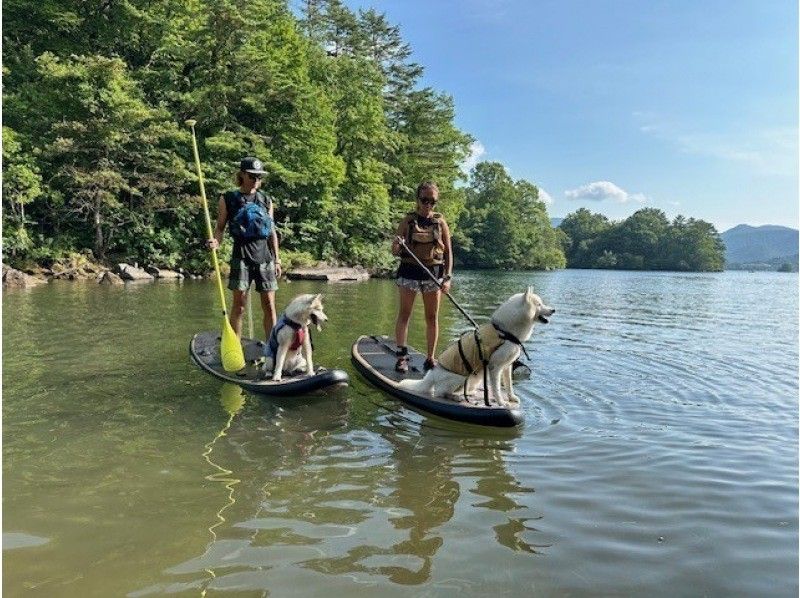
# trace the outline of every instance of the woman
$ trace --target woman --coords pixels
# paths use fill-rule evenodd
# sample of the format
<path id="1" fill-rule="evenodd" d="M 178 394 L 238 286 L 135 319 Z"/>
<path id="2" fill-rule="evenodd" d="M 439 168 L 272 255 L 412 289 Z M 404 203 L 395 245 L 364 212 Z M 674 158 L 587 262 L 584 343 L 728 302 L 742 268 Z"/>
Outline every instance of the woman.
<path id="1" fill-rule="evenodd" d="M 442 215 L 433 210 L 438 201 L 439 191 L 435 183 L 426 180 L 418 186 L 416 194 L 416 209 L 406 215 L 399 225 L 392 247 L 392 255 L 401 256 L 401 263 L 397 272 L 397 283 L 400 295 L 400 307 L 396 323 L 396 343 L 398 347 L 398 357 L 395 369 L 401 373 L 408 373 L 409 364 L 407 341 L 408 326 L 416 294 L 422 293 L 426 323 L 427 357 L 424 366 L 426 370 L 435 366 L 434 356 L 438 337 L 438 315 L 441 293 L 439 288 L 427 273 L 401 245 L 401 239 L 410 250 L 440 282 L 444 292 L 449 292 L 452 278 L 452 248 L 449 228 Z"/>

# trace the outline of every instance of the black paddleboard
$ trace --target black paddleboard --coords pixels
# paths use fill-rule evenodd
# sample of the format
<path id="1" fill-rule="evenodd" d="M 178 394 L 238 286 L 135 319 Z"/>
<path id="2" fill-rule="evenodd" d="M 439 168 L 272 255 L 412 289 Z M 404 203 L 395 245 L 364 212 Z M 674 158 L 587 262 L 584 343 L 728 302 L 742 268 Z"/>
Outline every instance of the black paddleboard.
<path id="1" fill-rule="evenodd" d="M 284 375 L 282 381 L 276 382 L 269 378 L 264 379 L 257 363 L 264 354 L 264 342 L 251 339 L 241 339 L 247 366 L 241 372 L 225 372 L 220 360 L 220 336 L 218 332 L 201 332 L 192 337 L 189 349 L 192 360 L 203 370 L 221 380 L 237 384 L 250 392 L 274 396 L 292 396 L 310 393 L 335 385 L 346 384 L 349 379 L 348 374 L 342 370 L 317 368 L 315 373 L 311 375 L 306 374 L 291 376 Z"/>
<path id="2" fill-rule="evenodd" d="M 512 427 L 523 423 L 523 416 L 518 406 L 510 407 L 502 407 L 495 404 L 485 405 L 482 386 L 465 401 L 462 396 L 459 401 L 448 398 L 435 398 L 429 395 L 411 392 L 402 388 L 398 383 L 404 379 L 420 379 L 424 376 L 423 366 L 425 355 L 408 346 L 410 360 L 408 374 L 402 374 L 395 371 L 394 367 L 397 359 L 395 342 L 385 336 L 365 336 L 360 337 L 352 347 L 352 361 L 355 367 L 370 383 L 407 404 L 438 416 L 459 421 L 482 425 L 500 427 Z"/>

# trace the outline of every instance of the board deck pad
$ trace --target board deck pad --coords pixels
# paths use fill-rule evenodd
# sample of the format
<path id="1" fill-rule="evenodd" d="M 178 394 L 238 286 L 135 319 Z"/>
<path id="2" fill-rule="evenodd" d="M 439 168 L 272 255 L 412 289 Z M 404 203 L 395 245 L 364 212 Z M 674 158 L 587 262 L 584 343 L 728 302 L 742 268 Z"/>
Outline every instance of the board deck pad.
<path id="1" fill-rule="evenodd" d="M 361 336 L 352 347 L 352 360 L 355 367 L 374 385 L 401 400 L 416 407 L 443 417 L 482 425 L 501 426 L 515 426 L 524 421 L 518 405 L 499 406 L 492 399 L 489 406 L 485 406 L 482 384 L 464 400 L 464 396 L 438 398 L 425 394 L 412 392 L 401 387 L 399 381 L 406 379 L 421 379 L 425 373 L 423 367 L 426 356 L 409 345 L 409 373 L 403 374 L 395 371 L 397 356 L 397 345 L 388 336 Z"/>
<path id="2" fill-rule="evenodd" d="M 291 376 L 284 375 L 282 381 L 273 381 L 269 375 L 265 378 L 260 365 L 264 355 L 264 341 L 243 338 L 242 343 L 246 364 L 245 368 L 237 372 L 226 372 L 222 365 L 220 357 L 220 337 L 218 332 L 207 331 L 196 334 L 190 342 L 190 355 L 195 363 L 205 371 L 220 379 L 237 384 L 253 392 L 278 396 L 302 394 L 315 391 L 329 386 L 347 383 L 348 379 L 347 373 L 341 370 L 329 370 L 317 367 L 315 373 L 310 375 L 305 373 Z"/>

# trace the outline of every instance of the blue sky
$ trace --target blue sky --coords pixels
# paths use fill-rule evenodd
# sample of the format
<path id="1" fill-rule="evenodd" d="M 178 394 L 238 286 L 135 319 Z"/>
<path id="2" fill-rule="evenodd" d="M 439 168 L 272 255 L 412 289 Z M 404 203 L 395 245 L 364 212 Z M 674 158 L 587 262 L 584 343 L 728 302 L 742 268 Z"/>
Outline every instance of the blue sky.
<path id="1" fill-rule="evenodd" d="M 513 177 L 534 181 L 552 200 L 548 208 L 550 216 L 561 217 L 583 206 L 619 220 L 642 207 L 657 207 L 671 217 L 680 214 L 713 222 L 721 232 L 739 223 L 798 226 L 798 17 L 796 0 L 727 1 L 589 0 L 347 0 L 351 8 L 372 7 L 385 14 L 390 22 L 398 24 L 414 51 L 413 59 L 426 67 L 423 83 L 454 96 L 458 127 L 476 137 L 475 158 L 503 162 Z"/>

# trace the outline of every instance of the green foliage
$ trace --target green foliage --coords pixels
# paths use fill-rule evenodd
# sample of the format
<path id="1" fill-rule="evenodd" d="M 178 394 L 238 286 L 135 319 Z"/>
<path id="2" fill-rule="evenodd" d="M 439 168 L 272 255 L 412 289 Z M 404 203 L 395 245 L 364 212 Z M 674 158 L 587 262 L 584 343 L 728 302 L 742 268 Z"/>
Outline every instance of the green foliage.
<path id="1" fill-rule="evenodd" d="M 712 225 L 703 221 L 677 216 L 671 224 L 662 211 L 651 208 L 639 210 L 620 223 L 612 223 L 605 217 L 582 208 L 564 218 L 559 228 L 563 233 L 563 245 L 567 259 L 567 266 L 571 268 L 593 268 L 643 270 L 718 271 L 724 268 L 724 245 L 718 233 Z"/>
<path id="2" fill-rule="evenodd" d="M 26 207 L 42 194 L 43 185 L 40 173 L 31 155 L 23 150 L 23 142 L 19 135 L 9 127 L 3 127 L 3 181 L 2 185 L 3 197 L 3 227 L 4 231 L 3 248 L 5 253 L 13 259 L 17 256 L 25 254 L 33 249 L 33 240 L 26 225 L 34 223 L 26 216 Z"/>
<path id="3" fill-rule="evenodd" d="M 220 193 L 236 185 L 231 178 L 242 155 L 257 155 L 269 170 L 262 187 L 273 198 L 283 253 L 290 265 L 320 260 L 367 265 L 384 273 L 396 265 L 385 239 L 404 213 L 413 208 L 415 186 L 426 179 L 437 182 L 440 192 L 439 209 L 449 222 L 458 259 L 466 265 L 507 268 L 554 268 L 577 264 L 586 267 L 661 267 L 674 263 L 685 269 L 720 269 L 717 233 L 700 221 L 667 222 L 658 211 L 644 211 L 619 228 L 601 217 L 579 211 L 554 232 L 535 184 L 512 180 L 499 164 L 479 164 L 466 187 L 461 167 L 474 138 L 456 128 L 453 98 L 419 83 L 424 69 L 411 60 L 412 50 L 397 27 L 374 9 L 353 11 L 341 0 L 304 0 L 299 19 L 284 0 L 129 0 L 96 4 L 75 0 L 8 0 L 3 6 L 4 121 L 3 136 L 3 247 L 8 260 L 47 262 L 90 249 L 97 259 L 136 261 L 203 272 L 211 267 L 202 242 L 205 227 L 184 119 L 195 118 L 206 186 L 213 213 Z M 225 242 L 221 256 L 230 255 L 230 242 Z"/>
<path id="4" fill-rule="evenodd" d="M 538 187 L 524 180 L 514 181 L 501 164 L 492 162 L 481 162 L 473 170 L 470 183 L 466 190 L 466 207 L 460 218 L 458 234 L 453 235 L 455 255 L 459 262 L 467 266 L 486 268 L 527 269 L 544 269 L 565 267 L 565 259 L 558 236 L 551 226 L 545 205 L 538 197 Z"/>
<path id="5" fill-rule="evenodd" d="M 572 268 L 592 268 L 597 255 L 603 254 L 603 249 L 595 249 L 598 240 L 611 228 L 611 224 L 606 217 L 600 214 L 593 214 L 584 207 L 568 215 L 557 228 L 564 233 L 561 239 L 568 266 Z M 599 267 L 610 267 L 611 255 L 604 258 L 604 265 Z M 614 265 L 616 265 L 616 257 L 614 257 Z"/>
<path id="6" fill-rule="evenodd" d="M 281 252 L 282 269 L 287 271 L 299 268 L 313 267 L 318 262 L 310 252 L 286 250 L 284 248 Z"/>

